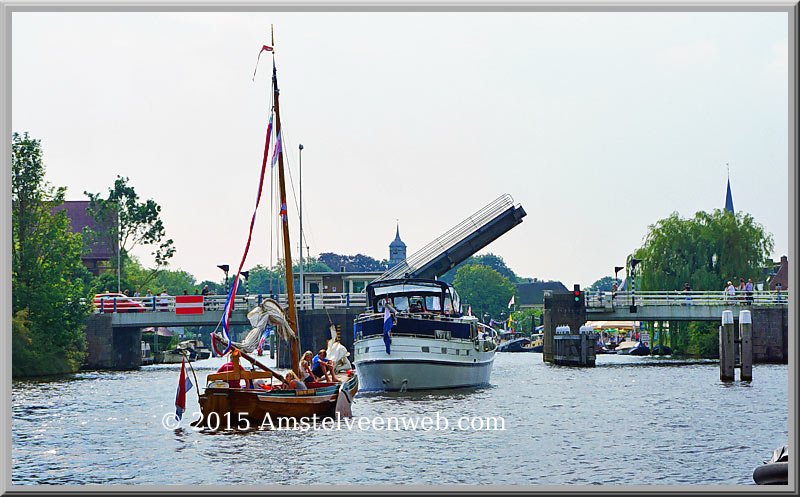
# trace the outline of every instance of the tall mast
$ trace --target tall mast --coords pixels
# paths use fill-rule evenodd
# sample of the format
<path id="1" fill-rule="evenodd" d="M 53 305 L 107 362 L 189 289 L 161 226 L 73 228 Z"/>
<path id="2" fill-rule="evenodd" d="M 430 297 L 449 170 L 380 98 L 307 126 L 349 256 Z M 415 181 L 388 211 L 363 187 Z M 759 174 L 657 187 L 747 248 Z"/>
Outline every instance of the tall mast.
<path id="1" fill-rule="evenodd" d="M 284 176 L 283 151 L 283 145 L 281 135 L 281 123 L 279 111 L 279 91 L 277 81 L 277 71 L 273 57 L 273 83 L 276 123 L 276 139 L 279 143 L 278 152 L 279 179 L 281 210 L 280 211 L 282 220 L 287 292 L 288 305 L 287 320 L 296 337 L 291 342 L 291 348 L 292 370 L 300 377 L 299 364 L 299 339 L 296 320 L 296 312 L 292 266 L 286 198 L 286 192 Z"/>

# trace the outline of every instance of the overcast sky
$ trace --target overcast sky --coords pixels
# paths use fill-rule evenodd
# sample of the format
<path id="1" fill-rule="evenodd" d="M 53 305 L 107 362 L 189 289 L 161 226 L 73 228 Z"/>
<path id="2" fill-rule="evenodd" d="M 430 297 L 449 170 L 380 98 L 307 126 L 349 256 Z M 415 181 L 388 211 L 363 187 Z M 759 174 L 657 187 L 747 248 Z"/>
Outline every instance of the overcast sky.
<path id="1" fill-rule="evenodd" d="M 67 188 L 67 200 L 85 200 L 84 191 L 106 194 L 117 174 L 127 177 L 141 197 L 159 202 L 166 232 L 178 248 L 170 268 L 187 270 L 199 280 L 222 281 L 218 263 L 239 266 L 254 206 L 268 116 L 272 56 L 262 56 L 258 74 L 252 79 L 258 52 L 274 23 L 281 113 L 294 192 L 298 191 L 298 144 L 303 143 L 303 225 L 312 256 L 327 251 L 387 258 L 397 221 L 409 255 L 502 194 L 508 193 L 528 212 L 522 223 L 481 251 L 499 254 L 518 275 L 588 285 L 607 275 L 641 244 L 649 226 L 676 211 L 683 217 L 724 207 L 728 162 L 735 210 L 748 212 L 775 237 L 774 259 L 788 253 L 788 18 L 786 12 L 586 13 L 16 13 L 12 17 L 12 129 L 41 139 L 49 182 Z M 264 194 L 246 267 L 271 263 L 269 187 Z M 297 258 L 298 227 L 296 203 L 289 193 L 290 227 Z M 149 264 L 148 248 L 133 251 Z"/>

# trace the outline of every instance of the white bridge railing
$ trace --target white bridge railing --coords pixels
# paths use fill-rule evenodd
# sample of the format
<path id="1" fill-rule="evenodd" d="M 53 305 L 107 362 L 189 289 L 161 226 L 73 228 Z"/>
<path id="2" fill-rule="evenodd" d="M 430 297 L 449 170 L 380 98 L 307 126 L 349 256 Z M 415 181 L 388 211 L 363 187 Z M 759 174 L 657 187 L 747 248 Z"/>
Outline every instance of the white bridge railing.
<path id="1" fill-rule="evenodd" d="M 176 296 L 157 296 L 123 297 L 108 297 L 98 298 L 94 306 L 93 313 L 99 313 L 118 312 L 122 313 L 135 312 L 175 312 L 176 306 Z M 295 302 L 299 310 L 315 309 L 361 307 L 366 307 L 366 293 L 317 293 L 315 294 L 295 294 Z M 237 295 L 234 300 L 233 311 L 250 311 L 261 303 L 264 299 L 272 298 L 284 307 L 288 306 L 288 298 L 286 294 L 276 295 L 262 294 L 258 295 Z M 203 295 L 203 311 L 223 311 L 227 299 L 227 295 Z M 192 297 L 201 297 L 196 294 Z"/>
<path id="2" fill-rule="evenodd" d="M 736 305 L 769 306 L 788 305 L 788 291 L 779 292 L 769 291 L 737 292 L 732 296 L 723 291 L 694 291 L 690 292 L 678 291 L 646 291 L 624 292 L 598 292 L 586 291 L 584 294 L 586 309 L 610 309 L 615 307 L 635 305 L 640 306 L 677 306 L 686 305 L 709 306 L 731 306 Z"/>

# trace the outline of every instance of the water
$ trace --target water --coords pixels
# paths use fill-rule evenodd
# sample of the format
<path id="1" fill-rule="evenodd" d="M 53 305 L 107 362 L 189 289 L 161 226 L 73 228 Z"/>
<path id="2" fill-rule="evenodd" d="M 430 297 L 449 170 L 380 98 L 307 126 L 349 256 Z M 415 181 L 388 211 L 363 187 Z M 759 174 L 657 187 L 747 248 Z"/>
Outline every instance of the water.
<path id="1" fill-rule="evenodd" d="M 413 484 L 607 485 L 753 484 L 752 471 L 788 440 L 788 366 L 755 364 L 752 382 L 720 383 L 718 364 L 712 362 L 684 363 L 646 357 L 600 355 L 595 368 L 578 369 L 544 364 L 540 353 L 499 353 L 496 357 L 491 386 L 446 393 L 359 394 L 353 406 L 354 417 L 410 419 L 438 415 L 452 424 L 462 417 L 503 417 L 506 430 L 311 430 L 304 432 L 284 430 L 197 432 L 185 423 L 197 409 L 196 389 L 188 393 L 183 428 L 165 429 L 161 417 L 173 412 L 180 365 L 149 366 L 133 372 L 88 372 L 40 381 L 14 381 L 12 389 L 12 484 Z M 193 363 L 201 381 L 223 363 L 222 359 L 214 358 Z"/>

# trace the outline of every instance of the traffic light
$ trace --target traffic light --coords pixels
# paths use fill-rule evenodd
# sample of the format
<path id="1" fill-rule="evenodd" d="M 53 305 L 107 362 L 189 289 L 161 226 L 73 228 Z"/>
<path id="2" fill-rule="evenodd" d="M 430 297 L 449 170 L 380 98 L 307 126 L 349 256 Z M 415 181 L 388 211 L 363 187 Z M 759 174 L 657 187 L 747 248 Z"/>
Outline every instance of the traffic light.
<path id="1" fill-rule="evenodd" d="M 580 287 L 579 283 L 574 285 L 573 296 L 573 302 L 576 307 L 579 307 L 581 302 L 581 294 Z"/>

